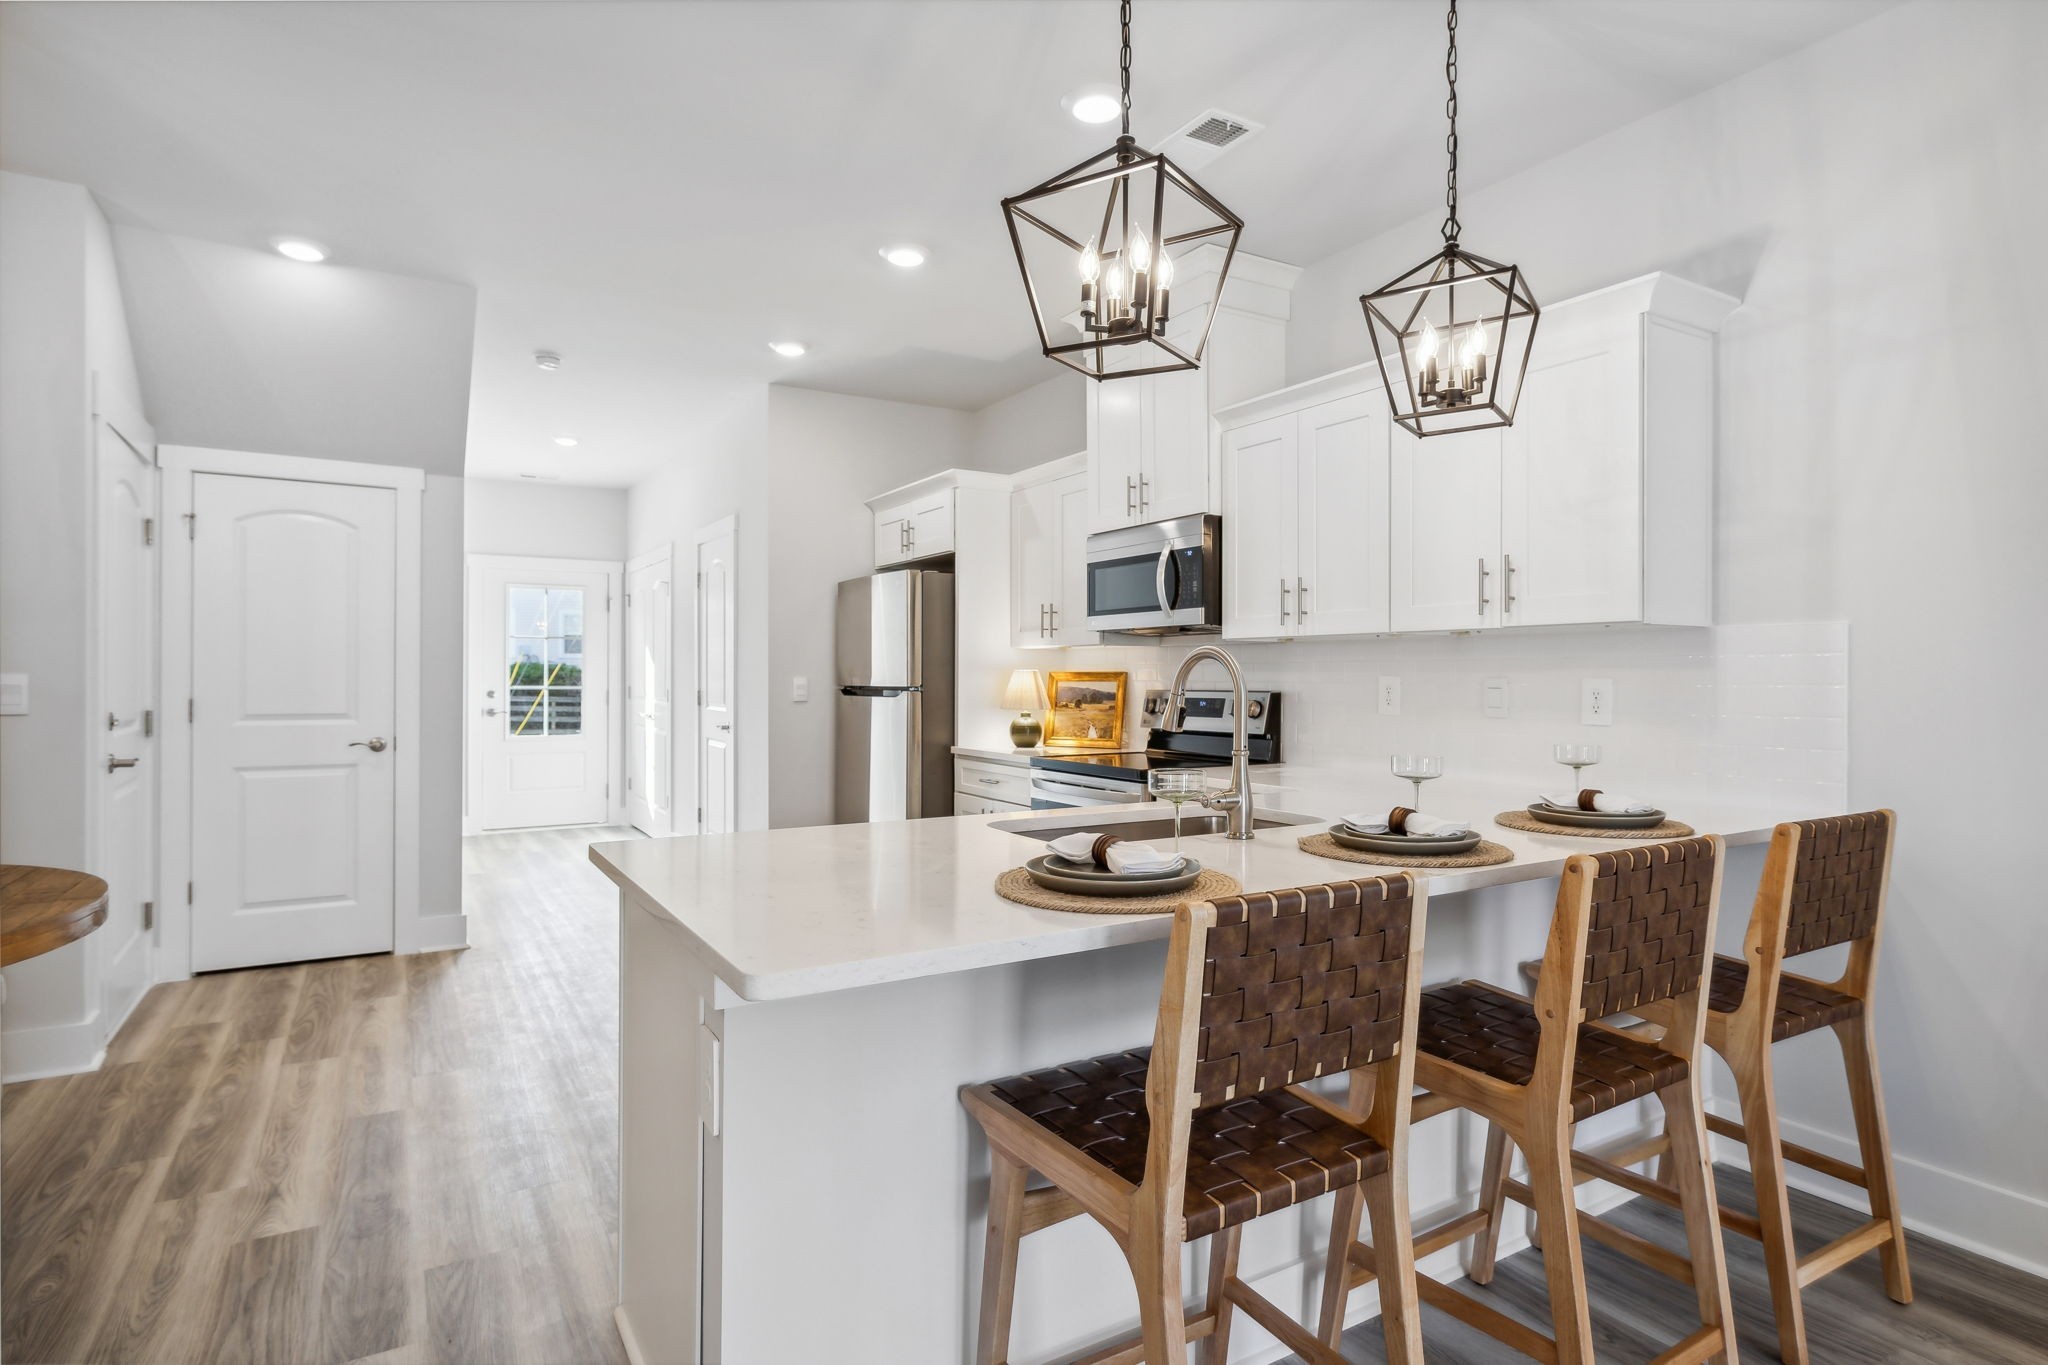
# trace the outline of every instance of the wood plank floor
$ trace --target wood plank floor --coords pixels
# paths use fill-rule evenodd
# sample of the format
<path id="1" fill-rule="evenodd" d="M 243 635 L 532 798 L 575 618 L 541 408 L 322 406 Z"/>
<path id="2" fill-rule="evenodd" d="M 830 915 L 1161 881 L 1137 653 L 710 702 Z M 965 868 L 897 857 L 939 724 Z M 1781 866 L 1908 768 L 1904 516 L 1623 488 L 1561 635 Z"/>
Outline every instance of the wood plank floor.
<path id="1" fill-rule="evenodd" d="M 2048 1282 L 1926 1238 L 1908 1236 L 1915 1302 L 1903 1307 L 1886 1298 L 1875 1254 L 1859 1260 L 1807 1288 L 1804 1297 L 1810 1354 L 1816 1365 L 2041 1365 L 2048 1360 Z M 1583 1247 L 1598 1358 L 1644 1362 L 1682 1337 L 1698 1322 L 1693 1289 L 1588 1240 Z M 1767 1275 L 1757 1243 L 1732 1234 L 1725 1237 L 1742 1360 L 1779 1360 Z M 1548 1294 L 1539 1251 L 1528 1249 L 1498 1263 L 1493 1283 L 1485 1289 L 1460 1280 L 1457 1288 L 1549 1334 Z M 1526 1358 L 1434 1308 L 1422 1309 L 1426 1352 L 1432 1365 L 1503 1365 Z M 1795 1189 L 1793 1226 L 1804 1252 L 1860 1224 L 1862 1216 Z M 1637 1198 L 1608 1215 L 1618 1225 L 1684 1254 L 1683 1225 L 1677 1211 Z M 1350 1328 L 1344 1339 L 1344 1356 L 1354 1362 L 1385 1362 L 1384 1338 L 1376 1321 Z M 1747 1172 L 1718 1166 L 1715 1177 L 1724 1203 L 1754 1211 Z"/>
<path id="2" fill-rule="evenodd" d="M 214 974 L 153 989 L 118 1035 L 101 1072 L 7 1086 L 0 1121 L 0 1353 L 12 1365 L 115 1361 L 127 1365 L 336 1365 L 358 1361 L 386 1365 L 624 1365 L 612 1318 L 617 1228 L 617 933 L 614 889 L 586 860 L 586 845 L 633 832 L 580 830 L 487 836 L 467 841 L 464 866 L 471 949 L 405 958 L 384 956 Z"/>

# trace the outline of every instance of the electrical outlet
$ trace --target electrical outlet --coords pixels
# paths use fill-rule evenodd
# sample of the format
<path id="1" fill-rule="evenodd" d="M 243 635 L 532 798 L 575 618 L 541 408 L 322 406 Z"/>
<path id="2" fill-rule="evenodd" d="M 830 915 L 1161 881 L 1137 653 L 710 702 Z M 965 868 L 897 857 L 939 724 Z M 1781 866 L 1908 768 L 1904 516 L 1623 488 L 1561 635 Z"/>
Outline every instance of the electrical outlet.
<path id="1" fill-rule="evenodd" d="M 1509 679 L 1504 677 L 1485 678 L 1482 685 L 1482 713 L 1489 718 L 1507 718 L 1510 714 L 1511 683 Z"/>
<path id="2" fill-rule="evenodd" d="M 1377 679 L 1377 714 L 1381 716 L 1399 716 L 1401 712 L 1401 682 L 1398 677 L 1382 676 Z"/>
<path id="3" fill-rule="evenodd" d="M 1614 680 L 1601 678 L 1589 678 L 1582 681 L 1581 722 L 1587 725 L 1612 726 L 1616 707 Z"/>

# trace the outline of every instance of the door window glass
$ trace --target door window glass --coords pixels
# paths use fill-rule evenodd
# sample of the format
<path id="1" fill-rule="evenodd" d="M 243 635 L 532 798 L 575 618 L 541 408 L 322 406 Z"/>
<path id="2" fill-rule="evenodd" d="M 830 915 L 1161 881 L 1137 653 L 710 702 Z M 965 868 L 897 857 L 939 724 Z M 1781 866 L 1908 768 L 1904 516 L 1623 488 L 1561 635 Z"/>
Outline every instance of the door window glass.
<path id="1" fill-rule="evenodd" d="M 521 585 L 507 586 L 506 682 L 509 704 L 505 713 L 508 738 L 580 734 L 582 706 L 584 590 L 577 588 Z"/>

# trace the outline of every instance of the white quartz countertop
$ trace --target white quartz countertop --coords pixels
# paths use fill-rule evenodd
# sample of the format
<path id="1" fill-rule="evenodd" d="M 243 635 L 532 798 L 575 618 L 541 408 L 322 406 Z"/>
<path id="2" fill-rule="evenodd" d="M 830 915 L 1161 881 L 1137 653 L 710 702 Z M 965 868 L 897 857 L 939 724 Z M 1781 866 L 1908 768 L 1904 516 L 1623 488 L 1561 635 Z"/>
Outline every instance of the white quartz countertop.
<path id="1" fill-rule="evenodd" d="M 999 874 L 1041 851 L 1042 840 L 994 827 L 1027 822 L 1035 826 L 1112 825 L 1120 818 L 1160 818 L 1167 809 L 1065 810 L 642 840 L 592 846 L 592 863 L 646 906 L 680 926 L 728 987 L 746 1001 L 772 1001 L 1164 938 L 1171 920 L 1167 915 L 1080 914 L 1036 909 L 1002 899 L 992 887 Z M 1615 840 L 1516 832 L 1492 824 L 1491 815 L 1534 799 L 1536 791 L 1444 779 L 1432 784 L 1426 808 L 1475 820 L 1485 837 L 1513 849 L 1515 861 L 1486 868 L 1422 870 L 1433 896 L 1557 876 L 1569 854 L 1615 848 Z M 1183 850 L 1255 891 L 1395 871 L 1316 857 L 1298 849 L 1297 839 L 1323 825 L 1261 828 L 1250 842 L 1209 835 L 1186 838 Z M 1262 798 L 1259 812 L 1316 815 L 1323 820 L 1392 803 L 1401 795 L 1381 776 L 1364 794 L 1349 791 L 1350 777 L 1294 768 L 1283 801 Z M 1779 820 L 1813 818 L 1835 812 L 1746 809 L 1646 793 L 1662 800 L 1674 817 L 1735 844 L 1762 842 Z"/>

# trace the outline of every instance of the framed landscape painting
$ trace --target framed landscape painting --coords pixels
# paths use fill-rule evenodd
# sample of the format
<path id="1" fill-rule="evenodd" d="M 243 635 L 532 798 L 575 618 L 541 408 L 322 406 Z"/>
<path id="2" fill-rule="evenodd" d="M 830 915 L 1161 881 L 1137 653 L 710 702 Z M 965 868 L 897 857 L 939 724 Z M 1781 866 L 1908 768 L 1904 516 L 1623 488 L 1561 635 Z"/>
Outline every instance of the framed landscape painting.
<path id="1" fill-rule="evenodd" d="M 1127 674 L 1123 672 L 1053 672 L 1048 675 L 1050 702 L 1046 743 L 1050 746 L 1112 750 L 1122 749 Z"/>

